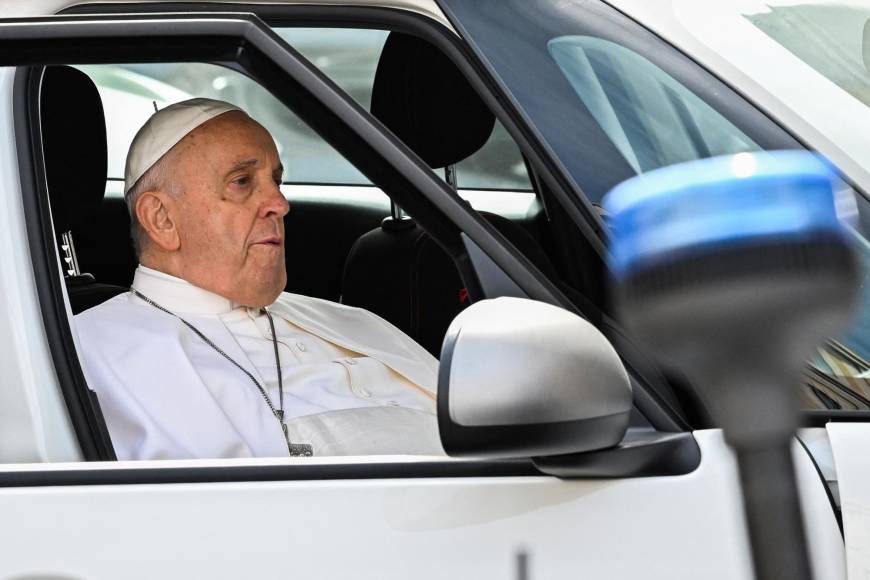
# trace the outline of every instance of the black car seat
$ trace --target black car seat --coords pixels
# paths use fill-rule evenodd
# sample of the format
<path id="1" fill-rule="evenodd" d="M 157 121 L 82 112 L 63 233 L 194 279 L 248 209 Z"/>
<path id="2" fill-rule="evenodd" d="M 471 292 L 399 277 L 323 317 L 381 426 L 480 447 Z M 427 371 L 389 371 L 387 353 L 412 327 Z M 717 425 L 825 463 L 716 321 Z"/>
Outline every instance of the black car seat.
<path id="1" fill-rule="evenodd" d="M 449 323 L 470 301 L 454 262 L 442 248 L 412 220 L 395 214 L 377 228 L 361 236 L 348 253 L 342 283 L 342 303 L 371 310 L 397 326 L 437 357 Z M 371 112 L 433 168 L 450 166 L 473 154 L 485 144 L 493 129 L 495 118 L 454 64 L 434 46 L 416 37 L 393 32 L 387 39 L 378 65 L 373 88 Z M 543 250 L 525 229 L 502 216 L 480 213 L 548 276 L 556 273 Z"/>
<path id="2" fill-rule="evenodd" d="M 40 91 L 40 121 L 47 186 L 54 226 L 63 260 L 64 274 L 72 310 L 76 314 L 127 290 L 123 287 L 98 283 L 91 275 L 79 271 L 72 232 L 89 227 L 103 199 L 107 174 L 107 151 L 106 128 L 102 102 L 96 86 L 85 73 L 68 66 L 50 66 L 45 68 Z"/>

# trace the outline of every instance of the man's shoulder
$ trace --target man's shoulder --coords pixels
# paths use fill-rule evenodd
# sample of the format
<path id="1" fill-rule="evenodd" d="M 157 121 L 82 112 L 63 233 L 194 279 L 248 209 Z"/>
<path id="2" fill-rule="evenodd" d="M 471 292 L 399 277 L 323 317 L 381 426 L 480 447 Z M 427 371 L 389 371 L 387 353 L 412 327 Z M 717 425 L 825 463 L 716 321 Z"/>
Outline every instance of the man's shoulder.
<path id="1" fill-rule="evenodd" d="M 128 309 L 131 305 L 130 296 L 131 292 L 124 292 L 113 297 L 97 305 L 87 309 L 75 315 L 74 317 L 77 323 L 88 321 L 93 321 L 105 318 L 110 318 L 119 312 Z"/>
<path id="2" fill-rule="evenodd" d="M 103 328 L 119 325 L 127 327 L 135 327 L 136 325 L 130 323 L 148 316 L 150 310 L 135 302 L 131 293 L 126 292 L 115 296 L 100 304 L 84 311 L 74 316 L 75 326 L 81 331 L 93 328 Z"/>

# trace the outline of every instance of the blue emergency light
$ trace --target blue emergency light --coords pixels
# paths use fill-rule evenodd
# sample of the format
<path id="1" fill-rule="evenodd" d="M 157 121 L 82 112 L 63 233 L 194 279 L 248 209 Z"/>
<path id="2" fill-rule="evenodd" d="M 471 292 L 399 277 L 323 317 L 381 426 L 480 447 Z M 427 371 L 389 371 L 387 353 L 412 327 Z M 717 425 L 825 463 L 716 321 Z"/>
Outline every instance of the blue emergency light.
<path id="1" fill-rule="evenodd" d="M 642 174 L 617 186 L 603 201 L 612 223 L 610 263 L 613 279 L 614 304 L 624 324 L 672 374 L 686 378 L 736 453 L 757 579 L 810 580 L 810 571 L 790 448 L 798 423 L 798 395 L 805 361 L 824 339 L 841 331 L 849 320 L 857 294 L 858 264 L 840 217 L 850 197 L 830 165 L 814 154 L 794 151 L 766 153 L 745 153 L 684 163 Z"/>
<path id="2" fill-rule="evenodd" d="M 610 261 L 614 275 L 621 278 L 668 260 L 679 259 L 685 251 L 696 254 L 754 243 L 791 239 L 808 241 L 812 238 L 846 240 L 835 201 L 837 177 L 828 163 L 816 155 L 800 151 L 781 151 L 772 153 L 747 153 L 688 162 L 649 172 L 623 182 L 611 191 L 605 199 L 604 208 L 610 214 L 613 234 Z"/>

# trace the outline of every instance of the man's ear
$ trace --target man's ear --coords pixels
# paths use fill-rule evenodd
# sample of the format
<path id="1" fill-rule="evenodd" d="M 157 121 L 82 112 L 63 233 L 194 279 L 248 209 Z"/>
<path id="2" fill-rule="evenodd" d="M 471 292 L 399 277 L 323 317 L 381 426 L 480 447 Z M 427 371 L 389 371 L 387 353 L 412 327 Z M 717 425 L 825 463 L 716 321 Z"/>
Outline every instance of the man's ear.
<path id="1" fill-rule="evenodd" d="M 151 241 L 163 250 L 169 252 L 176 251 L 180 246 L 180 239 L 177 228 L 170 211 L 172 204 L 168 196 L 161 192 L 150 191 L 140 194 L 135 205 L 135 212 L 142 227 L 146 232 Z"/>

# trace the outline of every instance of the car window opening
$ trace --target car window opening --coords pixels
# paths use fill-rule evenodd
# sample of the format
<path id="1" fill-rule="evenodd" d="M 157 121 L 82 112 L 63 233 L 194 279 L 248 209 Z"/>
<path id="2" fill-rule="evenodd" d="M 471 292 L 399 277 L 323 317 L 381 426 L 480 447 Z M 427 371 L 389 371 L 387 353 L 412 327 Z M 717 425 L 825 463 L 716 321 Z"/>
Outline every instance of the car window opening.
<path id="1" fill-rule="evenodd" d="M 285 216 L 287 290 L 363 308 L 386 318 L 436 357 L 446 328 L 454 316 L 480 295 L 476 287 L 465 282 L 455 263 L 415 220 L 390 218 L 385 197 L 350 198 L 362 184 L 332 184 L 321 180 L 314 186 L 297 186 L 291 174 L 319 168 L 315 158 L 296 160 L 293 151 L 311 152 L 332 150 L 322 142 L 313 147 L 288 137 L 289 146 L 276 137 L 278 158 L 291 175 L 291 183 L 283 186 L 282 196 L 290 199 L 293 209 Z M 56 230 L 62 233 L 61 250 L 73 314 L 80 314 L 108 301 L 119 301 L 132 281 L 137 259 L 130 245 L 130 215 L 125 200 L 125 190 L 134 190 L 116 174 L 119 154 L 153 110 L 170 111 L 173 100 L 194 94 L 142 74 L 151 67 L 185 76 L 181 64 L 158 65 L 90 65 L 77 67 L 49 67 L 43 97 L 47 104 L 86 78 L 95 83 L 100 95 L 84 108 L 96 119 L 101 99 L 107 125 L 107 176 L 99 162 L 88 172 L 89 204 L 69 203 L 69 197 L 56 195 L 67 176 L 54 172 L 53 154 L 47 153 L 48 177 Z M 489 110 L 464 110 L 455 103 L 466 101 L 471 87 L 451 105 L 426 126 L 403 126 L 401 118 L 383 121 L 433 167 L 458 167 L 457 186 L 462 187 L 463 162 L 488 147 L 505 149 L 504 136 L 494 136 L 495 118 Z M 519 223 L 496 213 L 483 212 L 485 219 L 517 247 L 547 276 L 558 280 L 555 269 L 534 234 L 543 212 L 518 205 L 512 215 Z M 347 362 L 340 364 L 355 396 L 367 399 L 373 395 L 363 384 L 381 372 L 376 365 L 359 376 L 372 358 L 340 341 L 335 343 Z M 482 188 L 477 195 L 493 198 L 513 194 L 500 189 L 531 187 L 514 178 L 488 178 L 482 169 L 464 182 Z M 392 61 L 382 67 L 400 78 L 409 71 L 403 52 L 415 39 L 394 34 L 384 43 Z M 222 76 L 206 75 L 207 85 L 218 92 L 234 85 L 227 77 L 237 73 L 208 65 L 182 65 L 194 71 L 217 70 Z M 65 143 L 62 134 L 52 132 L 51 106 L 44 106 L 43 128 L 47 145 Z M 136 285 L 159 292 L 160 275 L 139 268 Z M 372 93 L 376 109 L 379 95 L 387 95 L 387 112 L 398 85 L 394 80 L 378 93 L 376 84 Z M 284 345 L 297 355 L 318 350 L 307 339 Z M 414 409 L 416 404 L 398 394 L 386 401 L 387 406 Z M 478 123 L 474 131 L 439 133 L 449 122 L 457 125 Z M 281 104 L 276 101 L 262 113 L 262 119 L 282 119 Z M 101 392 L 103 411 L 116 412 L 124 405 Z M 525 165 L 517 152 L 522 171 L 516 171 L 516 163 L 504 163 L 504 154 L 494 154 L 508 171 L 525 176 Z M 142 448 L 142 441 L 126 440 L 124 456 L 135 457 L 128 450 Z M 80 339 L 85 342 L 107 329 L 90 332 L 79 324 Z M 450 64 L 442 54 L 428 55 L 433 67 Z M 247 99 L 268 94 L 258 86 L 243 92 Z M 337 169 L 341 182 L 353 182 L 352 173 Z M 276 406 L 275 396 L 262 395 L 269 409 Z M 173 456 L 158 446 L 150 457 Z M 329 195 L 331 187 L 345 192 L 347 197 Z M 147 297 L 165 312 L 174 310 Z M 269 391 L 268 377 L 260 386 L 263 393 Z M 397 269 L 407 268 L 408 276 L 396 276 Z M 314 325 L 313 334 L 330 342 Z M 189 298 L 195 301 L 212 300 L 205 295 Z M 298 119 L 283 126 L 299 127 Z M 294 118 L 284 108 L 283 119 Z M 425 108 L 434 103 L 418 103 Z"/>

